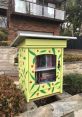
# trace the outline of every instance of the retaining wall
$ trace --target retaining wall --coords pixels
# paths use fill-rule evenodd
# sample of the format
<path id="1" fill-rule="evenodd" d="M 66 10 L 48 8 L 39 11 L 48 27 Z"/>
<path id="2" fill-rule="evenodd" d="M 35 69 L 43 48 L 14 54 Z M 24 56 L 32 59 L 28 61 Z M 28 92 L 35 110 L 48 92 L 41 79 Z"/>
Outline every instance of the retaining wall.
<path id="1" fill-rule="evenodd" d="M 13 76 L 18 76 L 18 73 L 17 66 L 15 66 L 14 62 L 14 58 L 15 58 L 17 53 L 17 49 L 16 48 L 8 47 L 0 47 L 0 74 L 7 74 Z"/>

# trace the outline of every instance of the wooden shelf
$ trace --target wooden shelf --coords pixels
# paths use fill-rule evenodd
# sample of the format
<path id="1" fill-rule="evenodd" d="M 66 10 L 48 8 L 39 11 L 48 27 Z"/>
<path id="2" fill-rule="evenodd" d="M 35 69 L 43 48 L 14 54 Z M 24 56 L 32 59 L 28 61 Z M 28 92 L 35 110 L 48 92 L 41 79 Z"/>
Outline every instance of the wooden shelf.
<path id="1" fill-rule="evenodd" d="M 38 68 L 35 70 L 36 72 L 43 71 L 53 70 L 57 69 L 54 67 L 42 67 Z"/>

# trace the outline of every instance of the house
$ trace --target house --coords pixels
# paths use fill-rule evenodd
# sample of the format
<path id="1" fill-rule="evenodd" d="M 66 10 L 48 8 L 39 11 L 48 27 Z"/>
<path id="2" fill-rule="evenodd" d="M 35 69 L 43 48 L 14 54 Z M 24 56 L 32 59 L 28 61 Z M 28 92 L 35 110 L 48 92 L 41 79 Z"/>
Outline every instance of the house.
<path id="1" fill-rule="evenodd" d="M 9 34 L 8 39 L 9 39 L 11 43 L 13 39 L 14 40 L 19 32 L 30 33 L 38 33 L 40 34 L 59 35 L 60 29 L 60 23 L 62 23 L 64 21 L 65 17 L 65 0 L 8 0 L 0 0 L 0 15 L 3 16 L 6 23 L 6 26 L 8 30 Z"/>

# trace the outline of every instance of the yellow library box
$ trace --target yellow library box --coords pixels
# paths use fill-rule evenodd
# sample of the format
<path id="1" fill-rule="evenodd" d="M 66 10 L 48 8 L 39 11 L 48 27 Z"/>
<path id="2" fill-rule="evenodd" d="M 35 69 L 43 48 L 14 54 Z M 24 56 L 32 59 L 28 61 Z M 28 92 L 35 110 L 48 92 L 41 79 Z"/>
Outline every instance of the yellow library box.
<path id="1" fill-rule="evenodd" d="M 46 35 L 42 35 L 36 34 L 38 35 L 32 34 L 26 34 L 20 33 L 12 44 L 12 46 L 16 47 L 17 45 L 18 49 L 18 59 L 19 77 L 20 87 L 23 91 L 27 100 L 27 102 L 35 100 L 40 98 L 48 97 L 52 95 L 56 95 L 58 93 L 62 93 L 63 91 L 63 58 L 64 48 L 65 48 L 67 44 L 67 40 L 72 39 L 76 39 L 76 37 L 57 36 Z"/>

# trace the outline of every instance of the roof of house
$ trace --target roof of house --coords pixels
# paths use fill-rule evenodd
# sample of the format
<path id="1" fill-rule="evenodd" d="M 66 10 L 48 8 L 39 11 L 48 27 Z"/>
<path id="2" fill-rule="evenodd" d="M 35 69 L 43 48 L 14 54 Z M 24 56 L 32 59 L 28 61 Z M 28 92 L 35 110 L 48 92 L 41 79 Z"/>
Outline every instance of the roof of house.
<path id="1" fill-rule="evenodd" d="M 0 0 L 0 8 L 3 9 L 8 9 L 8 4 L 9 0 Z"/>
<path id="2" fill-rule="evenodd" d="M 77 39 L 76 37 L 72 37 L 64 36 L 59 36 L 53 35 L 55 36 L 51 35 L 44 35 L 40 34 L 42 35 L 38 34 L 29 34 L 22 32 L 21 33 L 20 32 L 14 41 L 13 41 L 11 45 L 12 47 L 16 47 L 18 45 L 23 41 L 25 40 L 23 39 L 29 39 L 29 37 L 32 39 L 47 39 L 50 40 L 48 39 L 56 40 L 54 39 L 59 40 L 64 40 Z"/>

